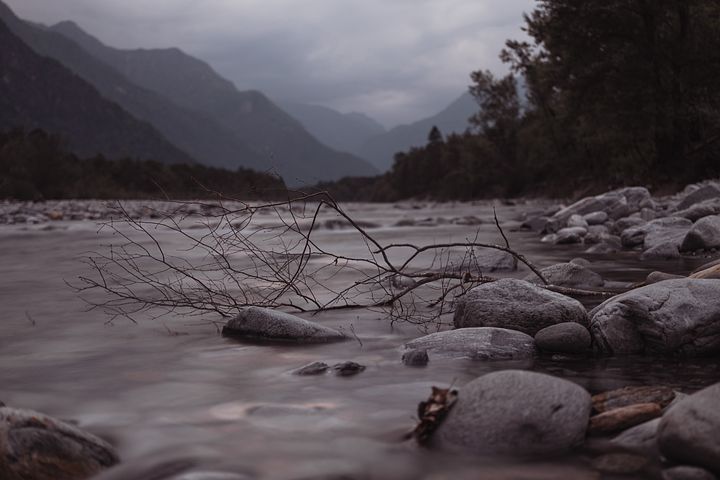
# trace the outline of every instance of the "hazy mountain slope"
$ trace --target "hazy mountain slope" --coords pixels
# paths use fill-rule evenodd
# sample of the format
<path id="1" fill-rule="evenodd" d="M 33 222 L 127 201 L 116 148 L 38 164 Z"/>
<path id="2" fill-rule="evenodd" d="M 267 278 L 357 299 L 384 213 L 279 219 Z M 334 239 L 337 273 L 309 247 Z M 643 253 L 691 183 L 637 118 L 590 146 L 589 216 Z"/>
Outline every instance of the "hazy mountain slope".
<path id="1" fill-rule="evenodd" d="M 358 154 L 372 162 L 376 167 L 382 171 L 388 170 L 392 165 L 395 153 L 409 150 L 412 147 L 426 145 L 428 134 L 433 126 L 437 126 L 444 134 L 464 132 L 468 127 L 468 118 L 477 112 L 477 104 L 469 93 L 465 93 L 442 111 L 435 115 L 410 124 L 396 127 L 383 134 L 371 138 L 359 149 Z"/>
<path id="2" fill-rule="evenodd" d="M 172 143 L 188 153 L 199 162 L 211 165 L 232 168 L 239 166 L 261 169 L 262 163 L 259 155 L 229 132 L 210 120 L 196 113 L 180 107 L 158 94 L 135 85 L 124 76 L 97 59 L 71 40 L 62 35 L 44 28 L 29 24 L 18 18 L 4 3 L 0 2 L 0 17 L 10 29 L 37 53 L 57 60 L 65 66 L 90 83 L 106 98 L 115 102 L 132 115 L 139 119 L 150 123 Z"/>
<path id="3" fill-rule="evenodd" d="M 0 21 L 0 114 L 0 130 L 22 127 L 29 129 L 40 128 L 63 137 L 72 151 L 82 156 L 93 156 L 100 153 L 109 158 L 134 157 L 144 159 L 153 159 L 170 163 L 192 161 L 190 157 L 171 144 L 151 126 L 136 119 L 115 104 L 103 98 L 95 88 L 56 61 L 38 55 L 13 34 L 4 23 Z"/>
<path id="4" fill-rule="evenodd" d="M 293 102 L 281 102 L 280 106 L 303 125 L 308 131 L 326 145 L 339 150 L 357 154 L 361 146 L 372 137 L 386 132 L 385 128 L 373 119 L 363 114 L 357 113 L 344 114 L 323 106 L 305 104 Z"/>
<path id="5" fill-rule="evenodd" d="M 378 172 L 367 162 L 349 154 L 336 151 L 319 142 L 298 121 L 291 117 L 258 91 L 238 91 L 234 85 L 220 76 L 206 63 L 188 55 L 177 49 L 121 50 L 105 46 L 71 22 L 64 22 L 50 27 L 77 42 L 90 53 L 140 86 L 162 94 L 176 104 L 209 117 L 230 131 L 238 138 L 250 146 L 264 158 L 265 168 L 277 170 L 290 184 L 313 183 L 318 180 L 333 179 L 354 175 L 370 175 Z"/>

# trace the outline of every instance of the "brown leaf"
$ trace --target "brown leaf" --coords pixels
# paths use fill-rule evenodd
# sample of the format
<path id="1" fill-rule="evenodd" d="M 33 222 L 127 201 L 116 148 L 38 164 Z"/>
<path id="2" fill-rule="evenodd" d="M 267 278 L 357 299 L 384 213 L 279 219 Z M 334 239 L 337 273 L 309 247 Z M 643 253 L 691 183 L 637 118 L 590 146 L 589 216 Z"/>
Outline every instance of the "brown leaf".
<path id="1" fill-rule="evenodd" d="M 443 389 L 436 387 L 432 387 L 432 393 L 428 399 L 419 403 L 418 408 L 418 412 L 419 422 L 413 431 L 410 435 L 421 445 L 427 444 L 432 435 L 442 422 L 452 407 L 457 398 L 457 390 L 452 389 Z"/>

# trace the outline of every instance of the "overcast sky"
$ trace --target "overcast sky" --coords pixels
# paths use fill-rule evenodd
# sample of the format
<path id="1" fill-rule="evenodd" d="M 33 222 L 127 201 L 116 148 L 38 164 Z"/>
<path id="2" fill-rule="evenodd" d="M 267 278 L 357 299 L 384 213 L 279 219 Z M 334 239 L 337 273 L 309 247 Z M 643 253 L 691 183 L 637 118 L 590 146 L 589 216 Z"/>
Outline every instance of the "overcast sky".
<path id="1" fill-rule="evenodd" d="M 326 105 L 342 111 L 361 111 L 389 126 L 419 119 L 441 109 L 467 89 L 470 71 L 481 68 L 503 73 L 506 69 L 496 57 L 506 38 L 521 38 L 522 13 L 532 10 L 533 0 L 4 0 L 23 18 L 48 24 L 71 19 L 108 45 L 125 48 L 177 47 L 208 62 L 241 89 L 259 89 L 274 98 Z"/>

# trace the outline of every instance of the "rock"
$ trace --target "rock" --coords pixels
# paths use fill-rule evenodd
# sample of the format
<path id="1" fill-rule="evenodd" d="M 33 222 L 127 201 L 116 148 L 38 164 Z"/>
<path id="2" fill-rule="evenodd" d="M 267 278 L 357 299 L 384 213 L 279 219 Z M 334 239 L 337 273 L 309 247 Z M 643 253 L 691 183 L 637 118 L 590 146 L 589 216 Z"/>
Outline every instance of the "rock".
<path id="1" fill-rule="evenodd" d="M 587 288 L 600 287 L 604 285 L 604 281 L 600 275 L 582 266 L 571 263 L 560 263 L 544 268 L 540 271 L 547 281 L 553 285 L 574 288 Z M 540 280 L 534 275 L 529 275 L 526 280 L 536 283 L 540 283 Z"/>
<path id="2" fill-rule="evenodd" d="M 637 226 L 631 227 L 622 230 L 620 237 L 622 246 L 626 248 L 632 248 L 643 245 L 646 231 L 643 226 Z"/>
<path id="3" fill-rule="evenodd" d="M 536 345 L 540 350 L 548 352 L 576 354 L 584 353 L 590 350 L 592 338 L 589 332 L 582 324 L 571 322 L 566 322 L 547 327 L 539 331 L 535 336 L 535 341 Z"/>
<path id="4" fill-rule="evenodd" d="M 606 254 L 615 253 L 621 250 L 622 246 L 619 237 L 609 236 L 610 237 L 603 238 L 601 242 L 588 248 L 584 253 L 599 254 Z"/>
<path id="5" fill-rule="evenodd" d="M 325 374 L 330 368 L 326 363 L 322 362 L 314 362 L 301 368 L 294 372 L 296 375 L 305 376 L 309 376 Z"/>
<path id="6" fill-rule="evenodd" d="M 425 366 L 429 363 L 429 358 L 427 350 L 421 349 L 415 350 L 410 350 L 406 352 L 402 355 L 402 361 L 404 365 L 416 367 Z"/>
<path id="7" fill-rule="evenodd" d="M 663 417 L 658 428 L 658 443 L 660 451 L 663 455 L 674 462 L 702 467 L 708 469 L 716 475 L 720 475 L 720 443 L 718 435 L 720 428 L 720 383 L 716 383 L 682 400 L 668 410 Z"/>
<path id="8" fill-rule="evenodd" d="M 690 229 L 684 238 L 680 247 L 680 251 L 685 251 L 708 250 L 714 248 L 720 247 L 720 216 L 716 215 L 712 215 L 699 219 Z"/>
<path id="9" fill-rule="evenodd" d="M 549 218 L 550 217 L 544 216 L 536 216 L 526 220 L 521 224 L 521 228 L 523 229 L 540 232 L 540 231 L 544 230 Z"/>
<path id="10" fill-rule="evenodd" d="M 556 244 L 571 244 L 582 243 L 584 237 L 587 233 L 587 229 L 583 227 L 568 227 L 559 230 L 556 234 L 554 242 Z"/>
<path id="11" fill-rule="evenodd" d="M 617 432 L 643 423 L 662 415 L 662 408 L 658 405 L 654 403 L 641 403 L 617 408 L 592 416 L 590 420 L 589 432 L 593 434 L 607 434 Z"/>
<path id="12" fill-rule="evenodd" d="M 515 330 L 533 335 L 545 327 L 559 323 L 572 322 L 587 324 L 587 312 L 580 302 L 560 294 L 546 290 L 532 283 L 516 279 L 503 279 L 484 284 L 474 288 L 458 301 L 453 321 L 456 328 L 475 327 L 497 327 Z"/>
<path id="13" fill-rule="evenodd" d="M 536 372 L 512 370 L 505 370 L 487 374 L 465 385 L 460 391 L 458 399 L 445 420 L 435 433 L 433 440 L 439 447 L 468 450 L 474 453 L 522 456 L 536 456 L 560 454 L 582 443 L 586 432 L 591 403 L 589 394 L 581 387 L 569 381 Z"/>
<path id="14" fill-rule="evenodd" d="M 541 243 L 551 243 L 555 244 L 558 238 L 557 234 L 551 234 L 545 235 L 540 239 Z"/>
<path id="15" fill-rule="evenodd" d="M 347 361 L 332 366 L 337 376 L 352 376 L 362 372 L 367 368 L 365 366 L 351 361 Z"/>
<path id="16" fill-rule="evenodd" d="M 603 473 L 612 474 L 628 475 L 642 472 L 649 464 L 650 460 L 644 456 L 630 453 L 610 453 L 598 457 L 592 461 L 593 468 Z"/>
<path id="17" fill-rule="evenodd" d="M 686 278 L 680 275 L 666 273 L 662 272 L 655 271 L 652 272 L 646 277 L 645 284 L 649 285 L 652 284 L 667 280 Z"/>
<path id="18" fill-rule="evenodd" d="M 662 480 L 717 480 L 716 476 L 707 470 L 698 467 L 686 466 L 677 466 L 662 471 Z"/>
<path id="19" fill-rule="evenodd" d="M 116 452 L 108 443 L 72 425 L 33 411 L 1 407 L 0 412 L 0 473 L 3 480 L 84 480 L 119 462 Z"/>
<path id="20" fill-rule="evenodd" d="M 701 187 L 684 197 L 676 206 L 677 210 L 684 210 L 698 203 L 712 199 L 720 198 L 720 190 L 714 185 L 710 184 Z"/>
<path id="21" fill-rule="evenodd" d="M 584 239 L 584 243 L 589 244 L 595 244 L 600 243 L 606 239 L 612 237 L 607 227 L 603 225 L 596 225 L 588 227 L 588 232 Z"/>
<path id="22" fill-rule="evenodd" d="M 475 216 L 470 215 L 470 216 L 459 217 L 451 219 L 451 223 L 458 225 L 467 226 L 475 226 L 480 225 L 484 223 L 481 219 Z"/>
<path id="23" fill-rule="evenodd" d="M 588 225 L 593 226 L 601 225 L 605 223 L 608 219 L 607 213 L 603 211 L 597 211 L 584 215 L 583 218 Z"/>
<path id="24" fill-rule="evenodd" d="M 584 258 L 581 257 L 577 257 L 572 259 L 568 262 L 570 263 L 581 266 L 586 268 L 590 267 L 592 263 L 588 260 Z"/>
<path id="25" fill-rule="evenodd" d="M 720 279 L 720 265 L 715 265 L 708 268 L 701 270 L 690 275 L 690 278 L 701 279 Z"/>
<path id="26" fill-rule="evenodd" d="M 639 217 L 623 217 L 625 218 L 618 219 L 615 223 L 615 228 L 619 233 L 629 228 L 638 227 L 647 224 L 647 221 Z"/>
<path id="27" fill-rule="evenodd" d="M 656 418 L 632 427 L 624 431 L 611 440 L 611 444 L 633 451 L 639 452 L 654 458 L 658 456 L 657 437 L 657 431 L 661 418 Z"/>
<path id="28" fill-rule="evenodd" d="M 698 267 L 690 273 L 695 274 L 696 274 L 715 266 L 720 265 L 720 258 L 716 258 L 718 259 L 713 260 Z"/>
<path id="29" fill-rule="evenodd" d="M 451 358 L 466 358 L 482 360 L 502 360 L 532 358 L 536 352 L 533 337 L 519 331 L 489 327 L 478 327 L 476 328 L 464 328 L 430 334 L 408 342 L 404 347 L 408 350 L 424 350 L 437 356 Z"/>
<path id="30" fill-rule="evenodd" d="M 229 321 L 223 329 L 223 335 L 245 339 L 250 341 L 271 342 L 314 343 L 322 343 L 347 340 L 346 336 L 335 330 L 284 312 L 256 307 L 250 307 L 242 310 L 240 314 Z"/>
<path id="31" fill-rule="evenodd" d="M 574 228 L 578 227 L 586 230 L 589 226 L 588 222 L 586 221 L 584 217 L 580 215 L 575 214 L 571 215 L 567 221 L 567 228 Z"/>
<path id="32" fill-rule="evenodd" d="M 473 263 L 480 268 L 482 272 L 511 271 L 517 270 L 517 261 L 514 256 L 506 252 L 493 249 L 479 250 L 476 253 L 475 261 Z"/>
<path id="33" fill-rule="evenodd" d="M 643 245 L 645 250 L 647 250 L 665 243 L 674 243 L 679 247 L 693 224 L 687 219 L 676 217 L 667 217 L 654 220 L 650 222 L 643 227 L 646 233 L 644 239 Z"/>
<path id="34" fill-rule="evenodd" d="M 593 406 L 593 410 L 600 413 L 619 408 L 642 403 L 654 403 L 663 408 L 670 404 L 675 398 L 675 393 L 671 388 L 663 386 L 630 386 L 594 395 L 592 398 Z"/>
<path id="35" fill-rule="evenodd" d="M 601 353 L 628 354 L 641 353 L 699 355 L 710 355 L 720 352 L 720 304 L 716 301 L 720 293 L 720 281 L 700 279 L 677 279 L 663 281 L 623 293 L 604 302 L 591 312 L 590 330 L 596 346 Z"/>
<path id="36" fill-rule="evenodd" d="M 707 216 L 720 214 L 720 199 L 713 199 L 704 201 L 694 205 L 687 209 L 681 210 L 674 213 L 675 216 L 688 219 L 694 222 Z"/>
<path id="37" fill-rule="evenodd" d="M 667 242 L 655 246 L 643 252 L 640 258 L 641 260 L 654 259 L 659 259 L 666 260 L 677 259 L 681 257 L 678 247 L 676 242 Z"/>

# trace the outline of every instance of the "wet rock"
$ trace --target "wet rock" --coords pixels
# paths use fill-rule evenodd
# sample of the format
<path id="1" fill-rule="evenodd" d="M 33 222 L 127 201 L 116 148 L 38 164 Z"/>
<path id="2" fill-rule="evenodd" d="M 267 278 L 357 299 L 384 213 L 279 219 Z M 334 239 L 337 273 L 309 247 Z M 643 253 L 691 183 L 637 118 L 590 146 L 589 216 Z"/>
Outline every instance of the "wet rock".
<path id="1" fill-rule="evenodd" d="M 606 434 L 618 432 L 643 423 L 658 417 L 662 416 L 662 408 L 658 405 L 654 403 L 640 403 L 605 411 L 590 418 L 589 432 L 592 434 Z"/>
<path id="2" fill-rule="evenodd" d="M 3 480 L 83 480 L 117 463 L 119 459 L 113 448 L 104 441 L 72 425 L 33 411 L 1 407 L 0 412 L 0 472 Z"/>
<path id="3" fill-rule="evenodd" d="M 703 218 L 697 221 L 690 229 L 684 238 L 679 250 L 685 251 L 708 250 L 714 248 L 720 247 L 720 216 L 712 215 Z"/>
<path id="4" fill-rule="evenodd" d="M 701 202 L 713 199 L 720 198 L 720 190 L 716 185 L 708 184 L 697 189 L 685 196 L 676 206 L 677 210 L 683 210 Z"/>
<path id="5" fill-rule="evenodd" d="M 701 279 L 677 279 L 664 281 L 629 291 L 607 300 L 591 312 L 590 330 L 597 348 L 603 353 L 625 354 L 642 353 L 667 354 L 680 354 L 694 356 L 714 354 L 720 352 L 720 304 L 716 301 L 720 294 L 720 281 Z"/>
<path id="6" fill-rule="evenodd" d="M 624 431 L 611 440 L 611 444 L 633 451 L 642 453 L 650 457 L 655 458 L 659 455 L 657 443 L 657 431 L 661 418 L 656 418 L 632 427 Z"/>
<path id="7" fill-rule="evenodd" d="M 545 235 L 540 239 L 541 243 L 556 243 L 558 237 L 557 234 L 552 233 L 552 234 Z"/>
<path id="8" fill-rule="evenodd" d="M 662 408 L 668 406 L 675 398 L 676 394 L 671 388 L 663 386 L 630 386 L 598 394 L 592 397 L 593 410 L 597 412 L 604 412 L 619 408 L 642 403 L 653 403 L 657 404 Z"/>
<path id="9" fill-rule="evenodd" d="M 651 249 L 662 244 L 669 243 L 675 243 L 679 248 L 683 240 L 692 226 L 692 222 L 686 219 L 678 217 L 667 217 L 651 221 L 644 228 L 646 233 L 644 239 L 643 246 L 645 250 Z"/>
<path id="10" fill-rule="evenodd" d="M 540 271 L 547 281 L 552 285 L 574 288 L 585 288 L 602 287 L 605 283 L 601 276 L 585 267 L 571 263 L 560 263 L 541 269 Z M 530 275 L 525 279 L 534 283 L 540 283 L 540 279 L 533 275 Z"/>
<path id="11" fill-rule="evenodd" d="M 676 242 L 667 242 L 658 245 L 645 251 L 641 256 L 641 260 L 650 259 L 659 259 L 666 260 L 677 259 L 681 257 L 678 247 Z"/>
<path id="12" fill-rule="evenodd" d="M 608 216 L 606 212 L 602 211 L 597 211 L 584 215 L 583 218 L 588 225 L 592 226 L 596 226 L 604 224 L 608 220 Z"/>
<path id="13" fill-rule="evenodd" d="M 716 476 L 707 470 L 698 467 L 688 466 L 677 466 L 662 471 L 662 480 L 717 480 Z"/>
<path id="14" fill-rule="evenodd" d="M 592 462 L 593 468 L 600 472 L 608 474 L 628 475 L 640 473 L 650 464 L 650 460 L 646 456 L 629 453 L 609 453 L 596 458 Z"/>
<path id="15" fill-rule="evenodd" d="M 338 376 L 352 376 L 362 372 L 367 368 L 365 366 L 351 361 L 346 361 L 333 366 L 333 369 Z"/>
<path id="16" fill-rule="evenodd" d="M 559 230 L 556 234 L 554 242 L 556 244 L 573 244 L 582 243 L 584 237 L 587 233 L 587 229 L 583 227 L 567 227 Z"/>
<path id="17" fill-rule="evenodd" d="M 717 440 L 720 430 L 720 383 L 716 383 L 682 400 L 668 410 L 662 419 L 658 428 L 658 443 L 661 453 L 669 459 L 677 463 L 697 466 L 705 468 L 717 475 L 720 474 L 720 441 Z"/>
<path id="18" fill-rule="evenodd" d="M 575 214 L 570 217 L 567 221 L 567 228 L 581 228 L 586 230 L 590 226 L 583 216 Z"/>
<path id="19" fill-rule="evenodd" d="M 569 381 L 536 372 L 511 370 L 506 370 L 487 374 L 467 384 L 461 389 L 455 405 L 434 435 L 434 441 L 441 447 L 452 449 L 462 449 L 481 454 L 495 454 L 519 456 L 535 456 L 560 454 L 582 443 L 586 432 L 591 405 L 590 396 L 583 388 Z"/>
<path id="20" fill-rule="evenodd" d="M 321 375 L 326 373 L 330 367 L 326 363 L 322 362 L 314 362 L 302 367 L 294 372 L 296 375 L 305 376 Z"/>
<path id="21" fill-rule="evenodd" d="M 410 341 L 404 346 L 408 350 L 424 350 L 434 355 L 450 358 L 466 358 L 482 360 L 501 360 L 531 358 L 535 353 L 534 339 L 528 335 L 518 331 L 491 327 L 479 327 L 477 328 L 463 328 L 455 330 L 435 333 Z"/>
<path id="22" fill-rule="evenodd" d="M 588 330 L 582 324 L 571 322 L 566 322 L 547 327 L 539 331 L 535 336 L 535 342 L 537 347 L 542 351 L 558 353 L 578 354 L 588 352 L 591 347 L 591 336 Z"/>
<path id="23" fill-rule="evenodd" d="M 226 336 L 236 337 L 250 341 L 267 342 L 316 343 L 342 341 L 348 339 L 338 331 L 284 312 L 256 307 L 250 307 L 242 310 L 240 314 L 229 321 L 223 329 L 222 333 Z"/>
<path id="24" fill-rule="evenodd" d="M 540 232 L 544 229 L 548 221 L 549 217 L 545 216 L 536 216 L 526 220 L 521 224 L 521 228 L 527 230 Z"/>
<path id="25" fill-rule="evenodd" d="M 503 279 L 484 284 L 474 288 L 458 301 L 453 321 L 456 328 L 476 327 L 499 327 L 515 330 L 533 335 L 543 328 L 559 323 L 572 322 L 587 324 L 587 312 L 580 302 L 560 294 L 551 292 L 529 282 L 515 279 Z"/>
<path id="26" fill-rule="evenodd" d="M 652 284 L 667 280 L 677 279 L 682 278 L 686 278 L 680 275 L 679 275 L 662 272 L 654 271 L 649 274 L 646 278 L 645 283 L 649 285 Z"/>
<path id="27" fill-rule="evenodd" d="M 678 217 L 682 217 L 692 221 L 696 221 L 707 216 L 720 214 L 720 199 L 712 199 L 710 200 L 704 201 L 694 205 L 686 209 L 675 212 L 674 215 Z"/>
<path id="28" fill-rule="evenodd" d="M 417 349 L 415 350 L 410 350 L 406 352 L 402 355 L 402 361 L 404 365 L 416 367 L 425 366 L 429 363 L 429 356 L 427 350 L 421 349 Z"/>

